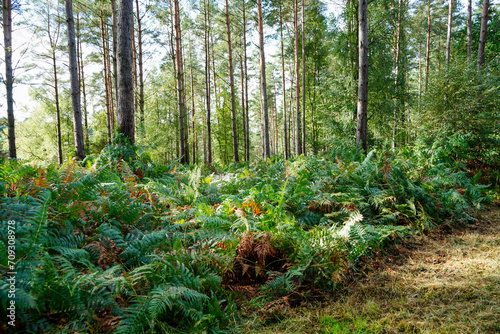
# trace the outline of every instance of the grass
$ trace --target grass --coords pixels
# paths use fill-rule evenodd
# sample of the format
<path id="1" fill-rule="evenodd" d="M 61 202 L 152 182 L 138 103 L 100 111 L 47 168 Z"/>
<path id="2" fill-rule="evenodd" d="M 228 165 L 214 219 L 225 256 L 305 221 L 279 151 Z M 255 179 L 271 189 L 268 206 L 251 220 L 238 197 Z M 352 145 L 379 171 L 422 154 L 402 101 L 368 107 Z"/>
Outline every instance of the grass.
<path id="1" fill-rule="evenodd" d="M 241 332 L 262 333 L 435 333 L 500 333 L 500 207 L 492 205 L 480 214 L 479 220 L 474 224 L 458 226 L 445 225 L 432 233 L 414 238 L 391 247 L 383 253 L 370 258 L 362 267 L 363 273 L 353 276 L 353 280 L 333 295 L 320 302 L 303 304 L 294 308 L 283 306 L 260 312 L 249 317 Z"/>

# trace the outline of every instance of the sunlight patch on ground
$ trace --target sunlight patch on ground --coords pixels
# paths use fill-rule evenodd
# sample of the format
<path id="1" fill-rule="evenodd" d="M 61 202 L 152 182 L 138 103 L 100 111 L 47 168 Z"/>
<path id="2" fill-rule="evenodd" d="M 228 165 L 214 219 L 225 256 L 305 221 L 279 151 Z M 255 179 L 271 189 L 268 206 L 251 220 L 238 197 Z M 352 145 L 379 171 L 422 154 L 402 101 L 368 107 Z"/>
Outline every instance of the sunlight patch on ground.
<path id="1" fill-rule="evenodd" d="M 366 271 L 370 270 L 367 276 L 349 286 L 333 297 L 334 300 L 287 309 L 276 313 L 257 316 L 247 323 L 247 330 L 254 333 L 455 333 L 487 333 L 500 332 L 500 207 L 492 207 L 487 211 L 482 212 L 479 223 L 453 228 L 449 234 L 434 233 L 429 236 L 420 236 L 410 243 L 396 246 L 397 254 L 384 257 L 381 263 L 374 260 Z"/>

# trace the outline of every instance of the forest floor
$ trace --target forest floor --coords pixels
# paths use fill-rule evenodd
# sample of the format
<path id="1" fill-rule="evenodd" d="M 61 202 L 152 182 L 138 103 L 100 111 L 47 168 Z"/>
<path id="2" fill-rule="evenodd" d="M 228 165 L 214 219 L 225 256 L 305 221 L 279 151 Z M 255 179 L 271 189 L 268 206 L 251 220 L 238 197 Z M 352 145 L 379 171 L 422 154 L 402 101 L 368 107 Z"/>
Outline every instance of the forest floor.
<path id="1" fill-rule="evenodd" d="M 284 307 L 264 308 L 249 317 L 241 331 L 248 333 L 325 333 L 500 333 L 500 203 L 491 205 L 477 215 L 478 219 L 475 223 L 464 225 L 446 224 L 429 233 L 405 240 L 371 256 L 361 266 L 360 273 L 352 276 L 348 284 L 335 293 L 319 302 L 307 302 L 295 307 Z"/>

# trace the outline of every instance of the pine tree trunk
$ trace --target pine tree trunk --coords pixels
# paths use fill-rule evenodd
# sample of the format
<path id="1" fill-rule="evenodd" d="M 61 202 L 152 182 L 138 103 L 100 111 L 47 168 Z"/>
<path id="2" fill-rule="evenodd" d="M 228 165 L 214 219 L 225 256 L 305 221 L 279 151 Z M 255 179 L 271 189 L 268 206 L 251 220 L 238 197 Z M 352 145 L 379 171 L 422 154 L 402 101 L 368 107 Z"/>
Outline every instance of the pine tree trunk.
<path id="1" fill-rule="evenodd" d="M 422 44 L 423 43 L 419 42 L 419 49 L 418 53 L 419 57 L 418 64 L 418 105 L 420 105 L 421 94 L 422 90 Z"/>
<path id="2" fill-rule="evenodd" d="M 392 148 L 395 149 L 397 145 L 398 119 L 400 105 L 399 100 L 399 69 L 400 48 L 401 30 L 401 21 L 402 1 L 398 0 L 398 10 L 396 26 L 394 51 L 395 63 L 394 93 L 395 93 L 394 103 L 393 118 L 393 129 L 392 144 Z"/>
<path id="3" fill-rule="evenodd" d="M 226 0 L 226 6 L 225 10 L 226 22 L 227 33 L 228 51 L 229 73 L 230 91 L 231 113 L 232 133 L 233 155 L 233 162 L 239 162 L 238 146 L 236 120 L 236 107 L 235 98 L 234 77 L 233 60 L 232 53 L 231 32 L 230 27 L 229 8 L 229 4 L 228 0 Z"/>
<path id="4" fill-rule="evenodd" d="M 294 81 L 295 75 L 294 70 L 295 64 L 295 60 L 290 61 L 290 120 L 291 126 L 289 127 L 290 131 L 291 142 L 290 145 L 291 152 L 297 152 L 296 147 L 296 128 L 297 128 L 295 124 L 296 122 L 296 110 L 293 109 L 294 103 L 295 102 L 296 102 L 293 89 L 294 85 Z M 292 155 L 291 153 L 290 156 Z"/>
<path id="5" fill-rule="evenodd" d="M 195 125 L 195 102 L 194 85 L 193 68 L 192 53 L 190 53 L 190 65 L 191 97 L 191 108 L 192 116 L 191 120 L 192 130 L 193 141 L 192 150 L 192 163 L 196 165 L 196 147 L 197 137 Z"/>
<path id="6" fill-rule="evenodd" d="M 204 34 L 205 40 L 205 83 L 206 103 L 207 113 L 206 117 L 207 137 L 207 152 L 206 159 L 208 164 L 211 165 L 212 163 L 212 149 L 211 126 L 211 96 L 210 73 L 210 49 L 209 36 L 210 32 L 209 15 L 209 4 L 207 4 L 209 0 L 204 0 L 205 10 L 204 16 L 205 24 L 205 30 Z"/>
<path id="7" fill-rule="evenodd" d="M 138 69 L 137 71 L 138 54 L 136 42 L 135 25 L 132 31 L 132 43 L 133 65 L 133 71 L 134 93 L 134 106 L 135 110 L 139 110 L 138 100 L 139 102 L 138 94 Z M 172 32 L 171 30 L 172 35 L 170 36 L 173 36 L 173 24 L 172 27 Z"/>
<path id="8" fill-rule="evenodd" d="M 86 90 L 84 70 L 83 49 L 81 41 L 80 26 L 79 14 L 77 14 L 77 59 L 79 71 L 79 81 L 81 84 L 83 103 L 84 122 L 85 134 L 85 147 L 88 154 L 90 151 L 90 144 L 88 124 L 88 115 L 86 95 Z"/>
<path id="9" fill-rule="evenodd" d="M 68 42 L 70 75 L 71 91 L 71 95 L 73 114 L 73 123 L 74 135 L 75 151 L 77 159 L 82 160 L 85 158 L 85 154 L 83 133 L 80 100 L 80 91 L 78 74 L 78 70 L 76 50 L 75 31 L 72 4 L 72 0 L 65 0 L 68 37 Z"/>
<path id="10" fill-rule="evenodd" d="M 117 94 L 115 94 L 115 90 L 113 88 L 113 77 L 111 65 L 111 57 L 109 53 L 111 49 L 109 43 L 110 39 L 108 26 L 106 24 L 105 28 L 106 36 L 105 40 L 106 42 L 107 57 L 106 57 L 108 73 L 107 74 L 108 85 L 110 101 L 110 111 L 111 127 L 113 132 L 116 126 L 115 119 L 115 98 Z M 116 92 L 117 93 L 117 89 Z"/>
<path id="11" fill-rule="evenodd" d="M 6 76 L 5 80 L 7 96 L 7 107 L 8 129 L 9 153 L 9 157 L 13 159 L 17 159 L 17 154 L 15 140 L 15 123 L 13 105 L 13 80 L 12 57 L 12 7 L 11 0 L 2 0 L 3 18 L 4 47 L 5 55 Z"/>
<path id="12" fill-rule="evenodd" d="M 113 76 L 115 91 L 115 95 L 117 96 L 118 95 L 117 88 L 118 87 L 117 80 L 117 15 L 116 0 L 111 0 L 112 18 L 112 25 L 113 47 Z"/>
<path id="13" fill-rule="evenodd" d="M 453 1 L 454 0 L 449 0 L 449 7 L 448 18 L 447 35 L 447 39 L 446 58 L 446 64 L 449 64 L 450 60 L 451 48 L 452 25 L 453 2 Z"/>
<path id="14" fill-rule="evenodd" d="M 139 115 L 139 122 L 140 122 L 139 126 L 141 133 L 141 135 L 145 136 L 145 129 L 144 120 L 145 122 L 144 107 L 145 102 L 144 97 L 144 83 L 143 60 L 143 53 L 142 46 L 143 48 L 142 33 L 142 20 L 139 9 L 139 4 L 138 0 L 135 0 L 136 5 L 137 17 L 137 24 L 138 52 L 138 58 L 139 80 L 138 79 L 139 87 L 139 97 L 138 101 Z"/>
<path id="15" fill-rule="evenodd" d="M 243 130 L 244 152 L 245 162 L 246 160 L 247 152 L 248 148 L 246 144 L 247 131 L 246 122 L 246 114 L 245 109 L 246 111 L 245 103 L 246 105 L 245 94 L 245 74 L 243 64 L 243 58 L 241 54 L 240 55 L 240 70 L 241 92 L 241 105 L 243 120 L 242 125 L 243 123 Z"/>
<path id="16" fill-rule="evenodd" d="M 104 15 L 102 11 L 100 11 L 100 26 L 101 34 L 102 52 L 103 66 L 104 70 L 103 74 L 105 93 L 105 104 L 106 110 L 107 128 L 108 144 L 111 144 L 111 140 L 113 131 L 110 106 L 110 100 L 108 82 L 108 70 L 107 66 L 108 62 L 106 61 L 107 55 L 105 38 L 105 32 L 104 28 L 103 15 Z"/>
<path id="17" fill-rule="evenodd" d="M 472 51 L 472 0 L 468 0 L 468 10 L 467 29 L 467 55 L 469 61 L 471 59 Z"/>
<path id="18" fill-rule="evenodd" d="M 189 114 L 188 109 L 186 103 L 186 98 L 185 75 L 185 67 L 184 67 L 186 62 L 184 56 L 183 46 L 181 42 L 181 54 L 182 60 L 181 65 L 181 69 L 183 85 L 184 89 L 183 90 L 184 115 L 184 140 L 186 156 L 185 164 L 189 164 L 190 162 L 189 137 Z M 180 18 L 180 11 L 179 13 L 179 20 Z M 179 23 L 179 28 L 180 26 L 180 21 Z"/>
<path id="19" fill-rule="evenodd" d="M 186 152 L 186 148 L 184 128 L 185 120 L 184 88 L 183 71 L 183 58 L 182 56 L 180 18 L 179 0 L 173 0 L 174 6 L 174 20 L 175 34 L 176 56 L 176 61 L 177 71 L 176 75 L 177 83 L 177 97 L 178 101 L 179 123 L 179 140 L 181 163 L 188 163 L 188 152 Z"/>
<path id="20" fill-rule="evenodd" d="M 260 63 L 260 68 L 261 86 L 260 84 L 262 100 L 263 123 L 264 129 L 263 128 L 264 135 L 263 137 L 264 141 L 263 146 L 264 156 L 266 159 L 270 157 L 269 129 L 268 106 L 267 92 L 266 73 L 265 63 L 264 42 L 264 30 L 263 26 L 262 5 L 262 0 L 257 0 L 259 35 Z"/>
<path id="21" fill-rule="evenodd" d="M 57 69 L 55 49 L 55 44 L 52 49 L 52 58 L 54 86 L 55 94 L 56 119 L 56 131 L 57 139 L 58 157 L 58 161 L 61 166 L 63 162 L 62 143 L 61 124 L 60 108 L 59 97 L 59 89 L 58 84 Z"/>
<path id="22" fill-rule="evenodd" d="M 51 25 L 50 16 L 48 16 L 47 21 L 47 35 L 48 35 L 51 52 L 52 67 L 53 73 L 55 99 L 56 117 L 56 132 L 57 140 L 58 160 L 59 164 L 63 163 L 62 143 L 61 122 L 59 95 L 58 79 L 57 72 L 57 65 L 56 50 L 59 37 L 59 32 L 60 26 L 58 21 L 57 26 L 56 32 L 54 36 L 52 36 L 51 31 Z"/>
<path id="23" fill-rule="evenodd" d="M 305 42 L 305 0 L 302 0 L 302 153 L 307 156 L 306 147 L 306 118 L 305 120 L 306 112 L 306 68 L 305 63 L 306 65 Z"/>
<path id="24" fill-rule="evenodd" d="M 300 96 L 300 76 L 299 53 L 299 46 L 298 37 L 299 33 L 298 24 L 298 0 L 295 0 L 294 5 L 294 38 L 295 60 L 295 64 L 296 86 L 296 119 L 295 123 L 296 133 L 296 152 L 297 156 L 303 153 L 302 151 L 301 124 L 301 119 Z"/>
<path id="25" fill-rule="evenodd" d="M 481 28 L 479 41 L 478 56 L 478 68 L 481 68 L 483 65 L 485 60 L 484 57 L 484 53 L 486 40 L 487 30 L 487 25 L 489 10 L 489 0 L 483 0 L 483 5 L 481 23 Z"/>
<path id="26" fill-rule="evenodd" d="M 368 28 L 367 21 L 367 0 L 359 0 L 359 57 L 359 69 L 358 92 L 357 123 L 357 130 L 356 143 L 361 146 L 364 151 L 367 152 L 367 117 L 368 95 L 368 43 L 367 32 Z"/>
<path id="27" fill-rule="evenodd" d="M 133 21 L 133 0 L 119 0 L 119 4 L 117 40 L 117 51 L 118 55 L 117 64 L 117 80 L 118 84 L 117 107 L 117 119 L 119 131 L 129 140 L 131 145 L 135 145 L 135 118 L 134 95 L 133 68 L 132 41 Z"/>
<path id="28" fill-rule="evenodd" d="M 250 138 L 249 115 L 249 107 L 248 100 L 249 102 L 248 89 L 248 81 L 247 56 L 247 52 L 246 43 L 247 45 L 246 36 L 246 7 L 245 0 L 243 0 L 243 6 L 242 10 L 243 18 L 243 46 L 244 68 L 245 92 L 245 117 L 244 121 L 246 124 L 246 129 L 247 129 L 245 137 L 245 160 L 250 162 Z"/>
<path id="29" fill-rule="evenodd" d="M 282 6 L 281 3 L 279 8 L 280 14 L 280 24 L 281 44 L 281 48 L 282 82 L 283 108 L 284 126 L 284 156 L 287 161 L 289 158 L 288 123 L 287 125 L 286 99 L 286 86 L 285 77 L 286 79 L 285 70 L 284 49 L 284 45 L 283 28 L 284 30 L 283 19 Z"/>
<path id="30" fill-rule="evenodd" d="M 429 0 L 428 9 L 428 19 L 427 32 L 426 53 L 426 60 L 425 81 L 425 91 L 427 91 L 428 83 L 429 70 L 430 58 L 430 43 L 431 23 L 431 0 Z"/>

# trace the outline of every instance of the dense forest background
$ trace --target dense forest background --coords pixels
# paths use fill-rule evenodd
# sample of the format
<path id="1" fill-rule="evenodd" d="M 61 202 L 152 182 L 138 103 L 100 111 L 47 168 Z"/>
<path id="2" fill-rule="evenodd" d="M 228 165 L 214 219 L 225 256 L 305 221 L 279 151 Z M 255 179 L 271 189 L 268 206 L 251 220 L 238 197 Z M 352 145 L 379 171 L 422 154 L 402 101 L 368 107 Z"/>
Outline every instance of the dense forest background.
<path id="1" fill-rule="evenodd" d="M 133 45 L 136 143 L 148 151 L 154 161 L 165 162 L 186 157 L 186 161 L 227 163 L 236 160 L 255 160 L 265 156 L 267 138 L 271 156 L 289 157 L 298 153 L 313 154 L 328 152 L 337 145 L 353 145 L 356 138 L 356 120 L 358 89 L 358 4 L 352 0 L 345 3 L 267 1 L 262 4 L 266 87 L 262 90 L 259 50 L 257 5 L 250 1 L 226 3 L 209 1 L 179 3 L 179 37 L 181 42 L 182 110 L 180 115 L 177 75 L 175 9 L 171 1 L 135 1 Z M 368 3 L 368 146 L 390 148 L 417 144 L 457 152 L 484 150 L 497 135 L 498 93 L 499 17 L 497 4 L 489 5 L 483 71 L 477 71 L 478 53 L 483 3 L 432 1 L 381 1 Z M 16 141 L 18 158 L 40 162 L 62 162 L 74 154 L 73 126 L 65 7 L 61 1 L 14 1 L 12 11 L 14 15 L 14 38 L 14 89 L 29 86 L 29 104 L 16 112 Z M 95 156 L 112 140 L 116 118 L 116 14 L 116 4 L 112 1 L 75 1 L 73 5 L 83 126 L 86 156 Z M 7 130 L 5 126 L 2 138 L 4 151 L 8 151 Z M 266 108 L 263 107 L 263 91 L 266 96 Z"/>

